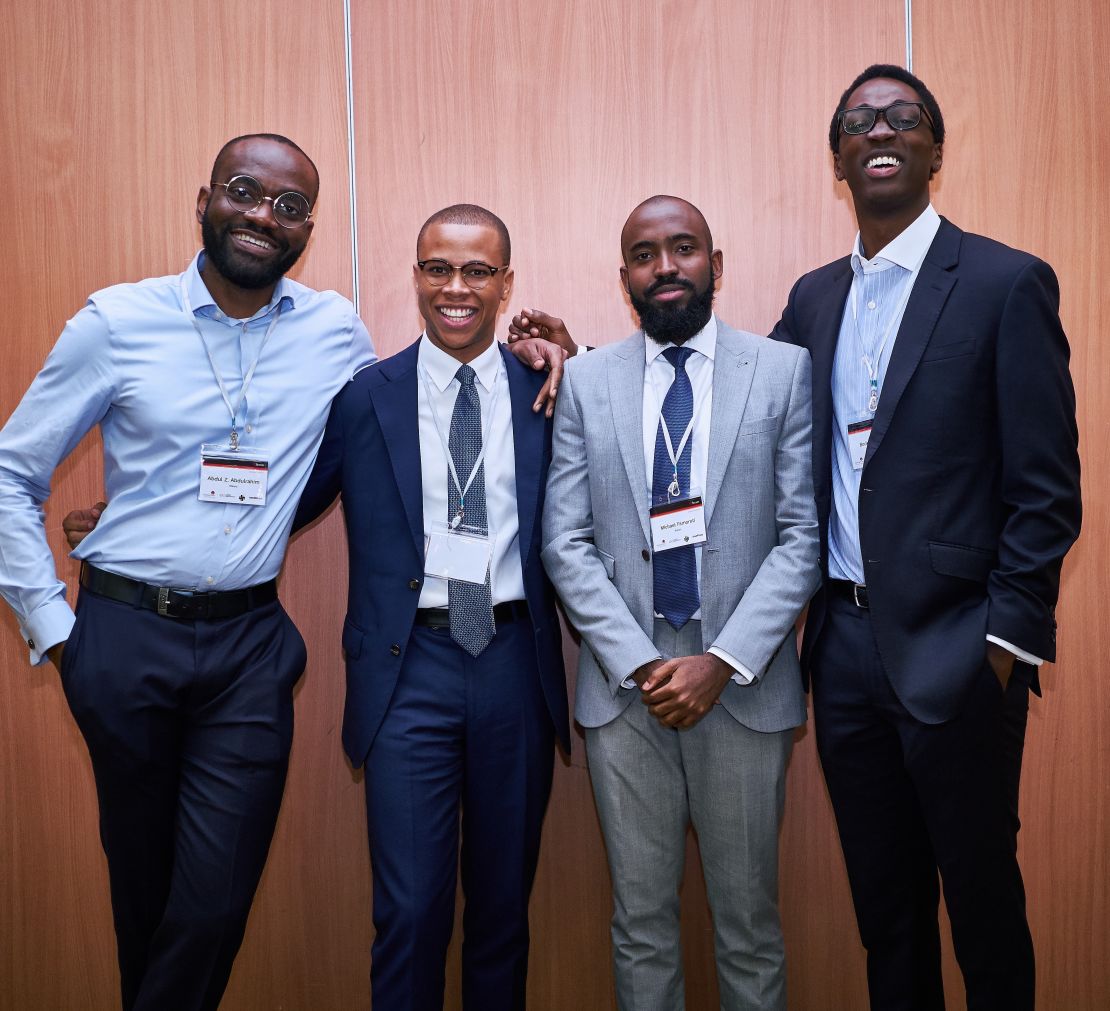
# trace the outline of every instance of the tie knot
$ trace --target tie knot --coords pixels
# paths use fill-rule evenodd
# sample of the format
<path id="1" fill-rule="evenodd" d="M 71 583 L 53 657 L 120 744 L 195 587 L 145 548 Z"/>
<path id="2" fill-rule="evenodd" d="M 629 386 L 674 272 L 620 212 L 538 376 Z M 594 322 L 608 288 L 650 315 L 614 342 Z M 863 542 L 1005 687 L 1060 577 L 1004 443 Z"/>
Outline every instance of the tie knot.
<path id="1" fill-rule="evenodd" d="M 677 373 L 684 370 L 686 362 L 695 351 L 691 348 L 671 346 L 666 348 L 662 352 L 663 356 L 668 360 Z"/>
<path id="2" fill-rule="evenodd" d="M 471 386 L 474 384 L 476 375 L 475 370 L 469 365 L 465 364 L 460 366 L 455 375 L 455 377 L 463 387 Z"/>

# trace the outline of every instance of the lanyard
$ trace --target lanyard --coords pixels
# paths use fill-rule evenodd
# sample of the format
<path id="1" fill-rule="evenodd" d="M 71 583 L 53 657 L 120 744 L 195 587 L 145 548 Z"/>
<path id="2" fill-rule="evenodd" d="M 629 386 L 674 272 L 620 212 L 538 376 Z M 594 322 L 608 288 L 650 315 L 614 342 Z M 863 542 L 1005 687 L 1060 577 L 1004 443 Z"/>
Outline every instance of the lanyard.
<path id="1" fill-rule="evenodd" d="M 858 300 L 857 282 L 858 278 L 854 279 L 850 291 L 853 320 L 857 336 L 864 353 L 861 358 L 869 377 L 869 395 L 867 409 L 872 415 L 877 411 L 879 396 L 878 371 L 883 354 L 888 342 L 901 318 L 912 291 L 912 283 L 914 279 L 911 275 L 890 319 L 873 359 L 868 352 L 858 322 L 857 298 Z"/>
<path id="2" fill-rule="evenodd" d="M 231 419 L 231 427 L 229 442 L 231 450 L 239 450 L 239 440 L 237 426 L 237 416 L 244 402 L 254 374 L 262 355 L 263 350 L 277 323 L 281 313 L 281 303 L 275 308 L 273 316 L 266 330 L 258 351 L 244 378 L 236 404 L 233 406 L 208 344 L 191 307 L 184 279 L 181 280 L 180 290 L 184 308 L 205 350 L 222 398 L 229 412 Z"/>
<path id="3" fill-rule="evenodd" d="M 679 497 L 681 493 L 678 475 L 678 463 L 694 430 L 696 422 L 711 392 L 712 384 L 708 385 L 694 406 L 690 420 L 680 440 L 677 451 L 674 447 L 669 427 L 663 415 L 656 388 L 649 371 L 648 384 L 651 389 L 666 449 L 672 465 L 672 480 L 667 489 L 668 499 Z"/>
<path id="4" fill-rule="evenodd" d="M 432 387 L 426 368 L 420 368 L 419 370 L 435 429 L 440 441 L 453 483 L 454 488 L 459 489 L 458 508 L 449 523 L 451 530 L 458 528 L 465 515 L 465 497 L 483 463 L 489 444 L 489 438 L 494 412 L 501 385 L 501 375 L 499 369 L 494 382 L 486 419 L 482 433 L 482 447 L 465 484 L 461 485 L 450 449 L 448 440 L 444 432 L 436 405 Z"/>

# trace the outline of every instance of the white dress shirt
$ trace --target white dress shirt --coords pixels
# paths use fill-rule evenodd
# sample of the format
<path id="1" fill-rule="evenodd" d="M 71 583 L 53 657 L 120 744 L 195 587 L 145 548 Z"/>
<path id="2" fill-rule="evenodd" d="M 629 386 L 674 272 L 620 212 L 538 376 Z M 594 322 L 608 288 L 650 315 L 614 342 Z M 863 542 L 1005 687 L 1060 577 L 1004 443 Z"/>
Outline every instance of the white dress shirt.
<path id="1" fill-rule="evenodd" d="M 483 461 L 488 533 L 493 543 L 490 569 L 492 604 L 525 598 L 519 547 L 519 523 L 516 490 L 514 443 L 508 378 L 497 341 L 469 364 L 475 371 L 484 440 L 487 434 L 491 445 Z M 427 540 L 432 531 L 447 528 L 449 467 L 437 426 L 437 418 L 444 440 L 449 440 L 451 420 L 460 385 L 455 376 L 461 364 L 431 342 L 426 333 L 422 335 L 418 355 L 418 399 L 424 533 Z M 448 604 L 448 580 L 426 574 L 417 606 L 421 608 L 446 608 Z M 469 475 L 459 474 L 459 479 L 464 485 Z"/>
<path id="2" fill-rule="evenodd" d="M 691 382 L 694 407 L 694 427 L 690 439 L 691 453 L 690 480 L 693 491 L 704 495 L 707 477 L 712 406 L 712 382 L 717 333 L 717 320 L 713 315 L 706 326 L 682 346 L 695 352 L 686 360 L 685 371 Z M 650 508 L 653 480 L 656 440 L 664 400 L 675 376 L 674 368 L 663 355 L 663 350 L 676 345 L 659 343 L 645 336 L 646 358 L 642 417 L 646 484 L 645 493 Z M 730 654 L 712 645 L 708 651 L 728 663 L 735 670 L 732 679 L 740 684 L 748 684 L 755 680 L 754 675 Z M 701 572 L 701 546 L 695 546 L 695 555 L 699 587 Z M 700 608 L 692 615 L 692 620 L 701 620 Z M 636 682 L 626 680 L 625 687 L 634 687 Z M 691 489 L 681 489 L 685 496 Z M 675 441 L 676 452 L 680 435 Z"/>

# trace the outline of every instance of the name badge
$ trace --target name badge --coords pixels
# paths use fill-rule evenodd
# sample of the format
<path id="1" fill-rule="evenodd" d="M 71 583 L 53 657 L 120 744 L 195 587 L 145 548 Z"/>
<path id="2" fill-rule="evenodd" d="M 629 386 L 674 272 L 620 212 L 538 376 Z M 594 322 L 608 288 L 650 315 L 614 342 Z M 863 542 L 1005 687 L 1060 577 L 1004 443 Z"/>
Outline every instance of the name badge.
<path id="1" fill-rule="evenodd" d="M 202 502 L 227 503 L 254 506 L 265 505 L 268 477 L 268 452 L 258 447 L 231 449 L 227 445 L 205 444 L 201 448 L 200 484 L 198 498 Z"/>
<path id="2" fill-rule="evenodd" d="M 869 418 L 846 425 L 849 448 L 853 469 L 858 470 L 863 469 L 869 438 L 873 425 L 873 419 Z"/>
<path id="3" fill-rule="evenodd" d="M 492 542 L 488 536 L 475 529 L 462 526 L 454 528 L 446 526 L 433 530 L 427 539 L 425 563 L 425 574 L 432 577 L 457 580 L 480 584 L 486 582 L 492 555 Z"/>
<path id="4" fill-rule="evenodd" d="M 699 494 L 654 505 L 649 512 L 653 551 L 658 552 L 705 543 L 707 539 L 703 500 Z"/>

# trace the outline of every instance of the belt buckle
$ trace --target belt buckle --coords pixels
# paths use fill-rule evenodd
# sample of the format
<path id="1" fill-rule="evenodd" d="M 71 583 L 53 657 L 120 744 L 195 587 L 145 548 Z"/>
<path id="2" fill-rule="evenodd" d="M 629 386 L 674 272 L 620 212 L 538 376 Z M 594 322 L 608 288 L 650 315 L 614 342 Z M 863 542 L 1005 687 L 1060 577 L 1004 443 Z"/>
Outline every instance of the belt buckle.
<path id="1" fill-rule="evenodd" d="M 156 607 L 157 613 L 161 616 L 171 616 L 169 613 L 169 601 L 170 587 L 158 587 L 157 596 L 157 603 Z"/>
<path id="2" fill-rule="evenodd" d="M 195 617 L 195 614 L 190 614 L 188 605 L 192 603 L 196 596 L 192 591 L 177 589 L 170 587 L 158 587 L 156 606 L 157 613 L 161 616 L 178 618 L 187 617 Z"/>
<path id="3" fill-rule="evenodd" d="M 867 605 L 860 600 L 859 592 L 862 589 L 866 591 L 865 585 L 857 584 L 853 582 L 853 601 L 858 608 L 866 609 Z"/>

